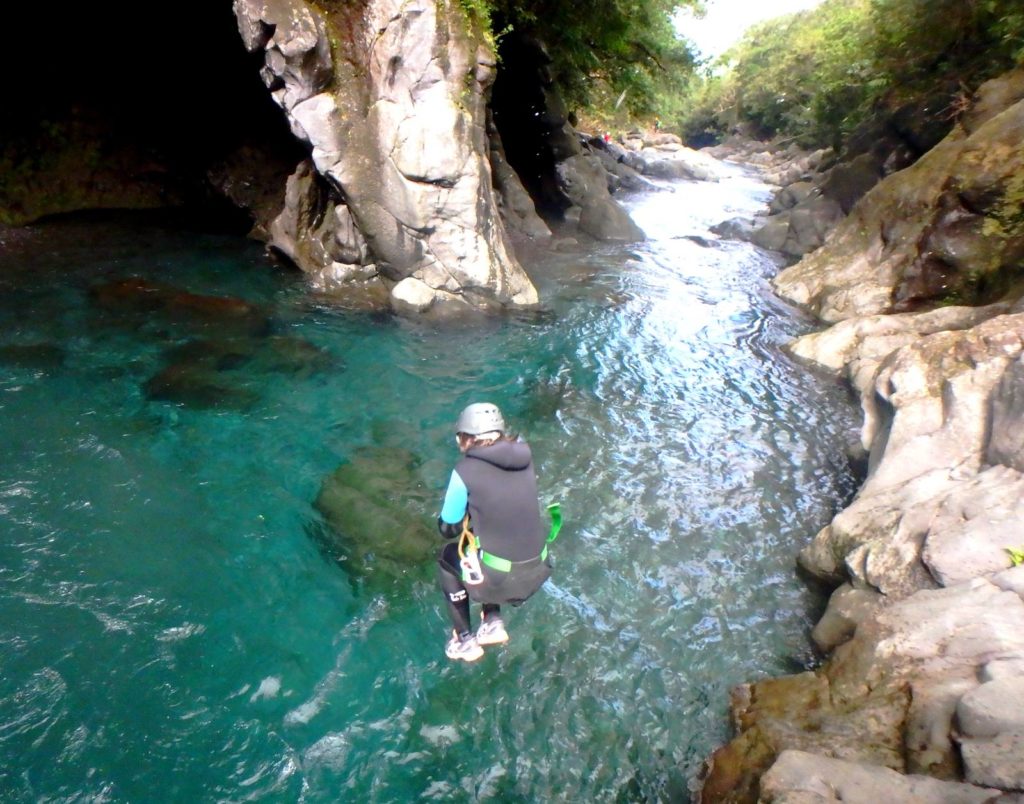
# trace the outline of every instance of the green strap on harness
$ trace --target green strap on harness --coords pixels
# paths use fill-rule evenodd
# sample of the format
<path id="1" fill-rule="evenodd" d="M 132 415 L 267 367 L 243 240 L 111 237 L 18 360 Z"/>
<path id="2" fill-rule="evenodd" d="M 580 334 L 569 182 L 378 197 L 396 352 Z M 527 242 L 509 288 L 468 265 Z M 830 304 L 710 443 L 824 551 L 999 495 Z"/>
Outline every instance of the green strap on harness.
<path id="1" fill-rule="evenodd" d="M 562 524 L 562 518 L 560 508 L 560 504 L 556 502 L 551 504 L 547 507 L 551 520 L 551 526 L 547 540 L 548 545 L 556 539 L 560 531 Z"/>
<path id="2" fill-rule="evenodd" d="M 551 521 L 551 527 L 544 547 L 539 557 L 541 561 L 546 560 L 548 553 L 548 545 L 556 540 L 562 525 L 562 518 L 559 503 L 552 503 L 547 508 Z M 481 562 L 500 572 L 511 572 L 513 565 L 511 561 L 489 553 L 481 549 L 478 554 Z"/>

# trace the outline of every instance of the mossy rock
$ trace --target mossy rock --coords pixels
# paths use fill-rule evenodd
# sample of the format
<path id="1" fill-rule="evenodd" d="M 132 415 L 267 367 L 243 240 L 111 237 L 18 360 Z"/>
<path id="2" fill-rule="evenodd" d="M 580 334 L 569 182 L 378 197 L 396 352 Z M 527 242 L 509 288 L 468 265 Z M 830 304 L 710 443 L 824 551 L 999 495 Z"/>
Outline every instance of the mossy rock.
<path id="1" fill-rule="evenodd" d="M 427 564 L 440 542 L 431 525 L 431 513 L 438 503 L 421 478 L 419 458 L 408 450 L 392 447 L 366 447 L 360 449 L 345 463 L 324 479 L 314 505 L 329 526 L 325 549 L 355 576 L 382 575 L 395 578 L 419 570 Z"/>

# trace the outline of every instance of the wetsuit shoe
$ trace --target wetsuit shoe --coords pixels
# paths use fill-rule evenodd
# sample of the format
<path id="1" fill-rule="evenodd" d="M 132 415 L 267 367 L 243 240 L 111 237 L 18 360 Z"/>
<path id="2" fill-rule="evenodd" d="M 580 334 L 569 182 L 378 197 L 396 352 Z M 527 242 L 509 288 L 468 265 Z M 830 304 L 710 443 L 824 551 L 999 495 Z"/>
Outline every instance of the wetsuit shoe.
<path id="1" fill-rule="evenodd" d="M 484 651 L 480 646 L 477 639 L 472 633 L 460 638 L 454 630 L 452 636 L 446 645 L 445 652 L 447 657 L 454 660 L 460 660 L 468 662 L 476 661 L 484 655 Z"/>
<path id="2" fill-rule="evenodd" d="M 490 617 L 481 623 L 476 632 L 476 639 L 479 645 L 484 646 L 506 644 L 509 640 L 509 636 L 505 628 L 503 621 L 500 617 Z"/>

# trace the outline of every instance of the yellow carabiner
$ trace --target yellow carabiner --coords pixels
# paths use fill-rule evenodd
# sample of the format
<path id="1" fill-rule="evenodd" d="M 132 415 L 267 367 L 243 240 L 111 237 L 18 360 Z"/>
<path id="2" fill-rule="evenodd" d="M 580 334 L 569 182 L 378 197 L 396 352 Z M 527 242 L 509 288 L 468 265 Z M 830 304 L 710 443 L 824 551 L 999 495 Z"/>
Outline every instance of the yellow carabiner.
<path id="1" fill-rule="evenodd" d="M 472 549 L 479 549 L 475 540 L 475 536 L 469 528 L 469 516 L 467 512 L 462 522 L 462 532 L 459 539 L 457 551 L 460 559 L 465 558 L 465 548 L 467 544 Z"/>

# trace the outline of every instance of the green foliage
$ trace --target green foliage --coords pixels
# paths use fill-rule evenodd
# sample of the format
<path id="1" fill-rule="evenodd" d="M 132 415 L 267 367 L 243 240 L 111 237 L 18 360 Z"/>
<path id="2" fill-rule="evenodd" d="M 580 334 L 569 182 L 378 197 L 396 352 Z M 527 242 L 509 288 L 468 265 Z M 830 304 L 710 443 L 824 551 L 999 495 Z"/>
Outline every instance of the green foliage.
<path id="1" fill-rule="evenodd" d="M 914 86 L 922 81 L 931 83 L 936 75 L 953 76 L 969 84 L 1008 68 L 1024 54 L 1024 12 L 1018 0 L 871 0 L 872 55 L 879 78 L 895 86 Z"/>
<path id="2" fill-rule="evenodd" d="M 663 113 L 679 95 L 693 67 L 693 56 L 676 34 L 671 17 L 680 6 L 699 7 L 699 0 L 597 0 L 587 3 L 576 0 L 495 0 L 494 24 L 500 28 L 510 25 L 517 30 L 534 35 L 546 45 L 552 58 L 552 74 L 570 104 L 585 108 L 595 105 L 613 105 L 624 92 L 623 103 L 635 116 L 650 116 Z"/>
<path id="3" fill-rule="evenodd" d="M 836 138 L 847 128 L 850 112 L 864 106 L 869 90 L 864 37 L 870 0 L 828 0 L 816 9 L 771 20 L 751 28 L 738 45 L 719 59 L 701 85 L 692 88 L 694 118 L 689 111 L 683 122 L 683 130 L 690 134 L 696 126 L 708 131 L 715 124 L 722 131 L 742 121 L 764 136 L 783 134 L 801 137 L 808 143 Z"/>
<path id="4" fill-rule="evenodd" d="M 1024 548 L 1019 549 L 1009 548 L 1005 548 L 1010 557 L 1011 565 L 1015 567 L 1024 564 Z"/>
<path id="5" fill-rule="evenodd" d="M 806 145 L 836 145 L 882 104 L 893 105 L 922 96 L 943 83 L 971 87 L 1024 59 L 1024 10 L 1018 0 L 827 0 L 815 9 L 766 22 L 749 30 L 742 41 L 716 64 L 700 84 L 689 87 L 681 126 L 686 133 L 724 131 L 743 121 L 765 136 L 790 136 Z"/>

